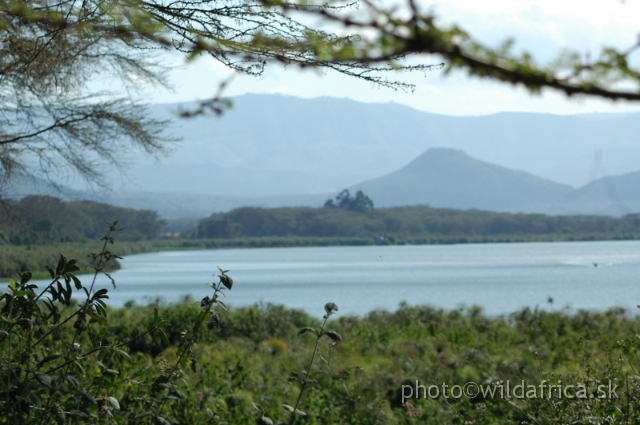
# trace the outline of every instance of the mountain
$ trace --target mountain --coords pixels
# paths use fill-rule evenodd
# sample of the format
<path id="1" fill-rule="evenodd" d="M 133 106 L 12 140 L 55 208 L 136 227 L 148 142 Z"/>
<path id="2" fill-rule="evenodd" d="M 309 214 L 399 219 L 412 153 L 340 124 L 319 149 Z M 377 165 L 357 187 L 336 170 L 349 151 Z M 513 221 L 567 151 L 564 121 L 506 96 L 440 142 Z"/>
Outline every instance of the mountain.
<path id="1" fill-rule="evenodd" d="M 595 180 L 579 189 L 572 195 L 568 204 L 569 211 L 575 211 L 588 210 L 596 214 L 615 215 L 613 216 L 640 212 L 640 171 L 618 175 L 608 176 Z"/>
<path id="2" fill-rule="evenodd" d="M 149 209 L 157 211 L 164 218 L 191 218 L 206 217 L 214 213 L 226 212 L 236 208 L 250 206 L 267 208 L 284 207 L 305 206 L 320 207 L 330 195 L 291 195 L 252 197 L 246 197 L 219 195 L 210 195 L 194 193 L 148 192 L 126 192 L 124 193 L 114 193 L 103 195 L 100 199 L 104 202 L 119 206 L 140 209 Z"/>
<path id="3" fill-rule="evenodd" d="M 304 99 L 279 95 L 244 95 L 233 99 L 234 107 L 220 117 L 205 117 L 176 120 L 174 112 L 189 105 L 151 105 L 151 114 L 158 119 L 175 118 L 166 133 L 184 141 L 175 144 L 172 156 L 156 160 L 134 155 L 127 159 L 134 165 L 125 177 L 113 173 L 114 191 L 181 192 L 246 197 L 328 193 L 394 172 L 431 147 L 445 147 L 463 150 L 474 158 L 577 187 L 608 173 L 618 174 L 635 171 L 640 153 L 640 117 L 639 113 L 572 116 L 525 113 L 505 113 L 475 117 L 460 117 L 431 114 L 393 103 L 368 104 L 347 99 L 327 98 Z"/>
<path id="4" fill-rule="evenodd" d="M 150 114 L 157 119 L 175 119 L 165 133 L 183 140 L 174 144 L 171 155 L 158 159 L 136 154 L 121 153 L 121 161 L 132 164 L 127 173 L 109 172 L 110 193 L 78 192 L 80 185 L 66 190 L 68 199 L 86 198 L 131 207 L 156 209 L 163 217 L 190 217 L 225 211 L 238 206 L 318 206 L 344 188 L 399 173 L 394 179 L 403 179 L 399 170 L 432 148 L 445 148 L 465 151 L 468 159 L 450 164 L 461 167 L 457 175 L 445 167 L 430 166 L 429 170 L 443 172 L 442 176 L 415 173 L 422 181 L 434 181 L 429 197 L 416 200 L 412 177 L 404 177 L 408 187 L 393 194 L 384 189 L 377 195 L 370 194 L 377 206 L 423 202 L 436 206 L 434 199 L 451 201 L 456 193 L 461 193 L 454 205 L 493 209 L 535 211 L 550 213 L 592 213 L 617 215 L 636 210 L 632 194 L 618 202 L 610 193 L 608 180 L 598 178 L 610 174 L 621 175 L 637 171 L 640 154 L 640 113 L 565 115 L 506 113 L 475 117 L 455 117 L 427 113 L 394 103 L 368 104 L 346 99 L 328 98 L 304 99 L 279 95 L 244 95 L 233 99 L 234 107 L 222 116 L 176 119 L 175 112 L 189 104 L 150 105 Z M 481 173 L 479 165 L 468 164 L 469 156 L 483 163 L 502 167 L 503 172 Z M 566 202 L 560 201 L 568 186 L 581 187 L 590 182 L 595 184 L 571 193 Z M 473 189 L 453 188 L 453 182 L 465 176 Z M 505 177 L 505 169 L 520 170 L 533 180 L 525 184 L 525 175 Z M 57 190 L 41 185 L 37 193 L 48 193 L 58 197 Z M 432 199 L 441 183 L 449 189 Z M 503 202 L 495 198 L 504 191 L 509 194 Z M 549 192 L 548 199 L 541 194 L 543 185 Z M 614 186 L 627 184 L 615 177 Z"/>
<path id="5" fill-rule="evenodd" d="M 507 212 L 534 212 L 550 214 L 592 214 L 618 216 L 630 213 L 640 212 L 640 171 L 598 179 L 578 189 L 529 174 L 475 159 L 460 150 L 445 148 L 431 148 L 400 169 L 385 176 L 348 187 L 352 193 L 361 190 L 373 199 L 376 207 L 419 205 L 465 209 L 471 208 Z M 19 198 L 28 194 L 47 194 L 69 200 L 94 200 L 124 207 L 155 210 L 164 218 L 185 218 L 204 217 L 216 212 L 224 212 L 243 206 L 273 207 L 290 206 L 303 206 L 320 207 L 326 199 L 333 198 L 337 192 L 323 194 L 258 196 L 250 197 L 223 195 L 212 195 L 184 192 L 80 192 L 64 187 L 54 187 L 42 180 L 21 177 L 12 181 L 7 196 Z"/>
<path id="6" fill-rule="evenodd" d="M 58 197 L 67 200 L 78 200 L 87 199 L 91 196 L 85 191 L 75 190 L 64 185 L 54 184 L 41 178 L 20 174 L 13 176 L 10 180 L 3 182 L 0 186 L 2 196 L 8 198 L 19 199 L 29 195 L 49 195 Z"/>
<path id="7" fill-rule="evenodd" d="M 213 213 L 226 212 L 236 208 L 247 206 L 265 207 L 310 206 L 317 207 L 322 205 L 330 195 L 293 195 L 250 197 L 211 195 L 193 193 L 151 192 L 137 191 L 133 192 L 83 191 L 75 190 L 63 185 L 54 185 L 42 179 L 25 176 L 17 176 L 9 181 L 3 192 L 3 196 L 10 199 L 20 199 L 28 195 L 47 195 L 70 201 L 91 200 L 129 208 L 155 210 L 161 217 L 170 219 L 183 218 L 199 218 L 208 216 Z"/>
<path id="8" fill-rule="evenodd" d="M 431 148 L 399 170 L 385 176 L 352 186 L 350 190 L 354 191 L 361 190 L 374 200 L 376 207 L 408 205 L 427 205 L 434 207 L 465 209 L 478 209 L 507 212 L 538 212 L 559 210 L 575 191 L 572 187 L 540 178 L 525 172 L 513 170 L 471 158 L 461 150 L 442 148 Z"/>

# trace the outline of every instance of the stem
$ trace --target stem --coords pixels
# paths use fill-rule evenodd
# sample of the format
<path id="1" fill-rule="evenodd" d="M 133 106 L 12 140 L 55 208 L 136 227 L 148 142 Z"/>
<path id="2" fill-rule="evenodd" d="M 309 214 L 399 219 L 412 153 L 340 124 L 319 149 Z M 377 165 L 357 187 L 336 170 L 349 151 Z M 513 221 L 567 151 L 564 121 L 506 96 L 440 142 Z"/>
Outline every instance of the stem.
<path id="1" fill-rule="evenodd" d="M 59 281 L 59 276 L 58 276 L 54 278 L 50 284 L 48 284 L 46 288 L 31 302 L 35 304 L 53 285 Z"/>
<path id="2" fill-rule="evenodd" d="M 77 310 L 64 320 L 61 322 L 55 327 L 46 333 L 32 345 L 36 346 L 37 345 L 53 332 L 59 329 L 70 320 L 78 314 L 80 313 L 87 308 L 87 306 L 91 305 L 90 303 L 86 303 L 78 310 Z"/>
<path id="3" fill-rule="evenodd" d="M 316 337 L 316 341 L 314 349 L 310 360 L 309 365 L 306 371 L 299 394 L 296 401 L 293 412 L 293 418 L 290 425 L 294 425 L 296 421 L 297 417 L 297 412 L 303 393 L 306 388 L 311 370 L 316 354 L 318 350 L 320 339 L 323 335 L 323 331 L 330 315 L 328 312 L 325 316 L 324 321 Z"/>
<path id="4" fill-rule="evenodd" d="M 202 318 L 195 323 L 193 327 L 192 334 L 189 340 L 186 344 L 185 349 L 181 353 L 176 362 L 174 367 L 177 368 L 182 360 L 186 354 L 189 346 L 193 344 L 200 326 L 208 315 L 212 307 L 215 302 L 211 302 L 204 311 L 204 314 L 200 313 Z M 220 291 L 220 289 L 223 281 L 219 281 L 217 287 L 212 288 L 214 289 L 213 300 L 215 300 L 217 295 Z"/>
<path id="5" fill-rule="evenodd" d="M 96 282 L 99 271 L 101 268 L 103 260 L 103 256 L 106 250 L 107 245 L 109 241 L 109 238 L 112 232 L 110 229 L 109 231 L 106 236 L 105 236 L 103 245 L 99 259 L 97 264 L 95 267 L 95 271 L 89 291 L 90 295 L 93 291 L 94 286 Z"/>
<path id="6" fill-rule="evenodd" d="M 364 419 L 358 409 L 356 400 L 352 395 L 347 386 L 345 382 L 330 364 L 329 361 L 321 357 L 321 358 L 325 363 L 330 370 L 334 375 L 335 377 L 339 379 L 348 397 L 353 404 L 354 409 L 361 423 L 365 423 Z"/>
<path id="7" fill-rule="evenodd" d="M 86 357 L 99 351 L 107 349 L 119 348 L 125 346 L 131 342 L 144 336 L 159 328 L 157 326 L 153 326 L 146 331 L 127 341 L 119 344 L 114 345 L 100 346 L 89 351 L 78 357 Z M 68 365 L 72 363 L 77 359 L 75 357 L 74 359 L 70 359 L 60 365 L 48 370 L 45 374 L 49 374 Z"/>
<path id="8" fill-rule="evenodd" d="M 105 236 L 103 246 L 100 254 L 98 255 L 99 259 L 94 272 L 92 283 L 88 292 L 90 296 L 91 295 L 103 262 L 103 254 L 105 253 L 107 245 L 109 241 L 112 232 L 111 228 Z M 84 305 L 78 310 L 73 313 L 63 321 L 40 338 L 33 346 L 37 345 L 49 335 L 56 330 L 61 328 L 61 327 L 75 316 L 88 308 L 92 304 L 88 298 Z M 59 280 L 60 276 L 57 276 L 47 287 L 34 301 L 34 303 L 37 302 L 40 297 L 54 284 Z"/>

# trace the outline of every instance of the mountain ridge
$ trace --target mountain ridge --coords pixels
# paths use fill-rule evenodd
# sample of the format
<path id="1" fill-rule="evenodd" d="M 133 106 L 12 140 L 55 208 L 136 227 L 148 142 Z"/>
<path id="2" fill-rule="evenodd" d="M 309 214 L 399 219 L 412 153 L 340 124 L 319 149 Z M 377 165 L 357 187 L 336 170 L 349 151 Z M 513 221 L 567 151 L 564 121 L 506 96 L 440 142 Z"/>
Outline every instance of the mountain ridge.
<path id="1" fill-rule="evenodd" d="M 640 211 L 640 171 L 600 178 L 578 189 L 520 171 L 481 161 L 471 157 L 461 150 L 446 148 L 430 148 L 400 169 L 381 177 L 347 187 L 352 191 L 362 190 L 373 199 L 376 207 L 423 205 L 440 208 L 479 209 L 504 212 L 558 214 L 591 214 L 619 216 Z M 251 197 L 162 192 L 87 193 L 64 189 L 53 194 L 71 200 L 85 199 L 105 202 L 124 207 L 156 210 L 164 218 L 185 218 L 202 217 L 244 206 L 269 207 L 303 206 L 320 207 L 326 199 L 333 198 L 337 191 L 322 194 Z M 52 188 L 44 182 L 39 182 L 40 186 L 30 192 L 38 194 L 51 194 Z M 12 192 L 15 197 L 28 194 L 24 190 Z"/>
<path id="2" fill-rule="evenodd" d="M 356 182 L 377 178 L 397 170 L 432 146 L 461 149 L 475 158 L 580 188 L 596 176 L 601 168 L 617 174 L 636 171 L 635 159 L 640 156 L 640 114 L 632 113 L 601 120 L 590 120 L 583 117 L 513 112 L 482 116 L 458 117 L 428 113 L 395 103 L 368 104 L 352 100 L 327 97 L 308 99 L 277 95 L 245 95 L 234 98 L 234 107 L 220 118 L 206 117 L 176 121 L 167 132 L 186 141 L 177 145 L 173 156 L 156 161 L 138 158 L 136 169 L 131 172 L 135 190 L 154 191 L 166 190 L 223 195 L 258 196 L 322 193 L 339 190 Z M 179 109 L 178 103 L 151 106 L 152 115 L 160 119 L 171 117 L 170 111 Z M 125 191 L 130 184 L 123 182 L 121 186 Z M 256 173 L 256 179 L 247 178 Z"/>
<path id="3" fill-rule="evenodd" d="M 445 148 L 431 148 L 399 170 L 388 175 L 352 186 L 351 191 L 361 190 L 373 199 L 377 206 L 426 205 L 437 208 L 478 209 L 507 212 L 539 212 L 542 207 L 551 208 L 569 198 L 575 189 L 569 186 L 543 179 L 522 171 L 513 170 L 472 158 L 461 150 Z"/>

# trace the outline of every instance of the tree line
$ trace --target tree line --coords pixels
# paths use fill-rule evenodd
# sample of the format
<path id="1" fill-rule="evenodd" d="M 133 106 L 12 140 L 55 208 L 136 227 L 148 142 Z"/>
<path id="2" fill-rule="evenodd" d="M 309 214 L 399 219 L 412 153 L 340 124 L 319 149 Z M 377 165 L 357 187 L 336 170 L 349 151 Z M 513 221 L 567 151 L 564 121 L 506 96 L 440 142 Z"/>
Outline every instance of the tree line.
<path id="1" fill-rule="evenodd" d="M 417 237 L 433 235 L 442 236 L 525 235 L 580 235 L 607 235 L 611 237 L 631 238 L 640 237 L 640 214 L 630 214 L 620 218 L 581 215 L 569 216 L 552 216 L 541 214 L 518 214 L 471 210 L 440 209 L 422 206 L 375 209 L 363 213 L 340 208 L 308 208 L 304 207 L 267 209 L 254 207 L 239 208 L 222 215 L 203 219 L 191 230 L 184 235 L 196 238 L 224 238 L 289 236 L 312 237 L 384 237 L 392 235 Z"/>
<path id="2" fill-rule="evenodd" d="M 442 209 L 425 206 L 398 207 L 373 209 L 373 203 L 355 202 L 355 206 L 366 206 L 366 208 L 352 208 L 356 199 L 368 199 L 365 195 L 352 197 L 345 193 L 333 204 L 322 208 L 300 207 L 267 208 L 251 207 L 238 208 L 223 214 L 216 214 L 198 221 L 196 225 L 180 234 L 185 239 L 227 239 L 289 237 L 335 238 L 368 238 L 404 241 L 408 243 L 425 243 L 429 241 L 447 240 L 439 237 L 470 238 L 488 236 L 557 236 L 561 239 L 583 238 L 593 235 L 603 238 L 640 238 L 640 214 L 630 214 L 620 218 L 587 215 L 555 216 L 540 214 L 518 214 L 473 210 Z M 152 211 L 119 207 L 92 201 L 79 201 L 67 202 L 51 196 L 32 195 L 19 200 L 6 201 L 8 208 L 0 211 L 0 245 L 27 245 L 35 243 L 82 242 L 99 239 L 104 233 L 105 221 L 119 220 L 119 226 L 125 229 L 119 234 L 122 241 L 138 241 L 155 239 L 163 233 L 168 223 Z"/>
<path id="3" fill-rule="evenodd" d="M 104 235 L 105 223 L 118 219 L 119 225 L 123 230 L 120 234 L 120 240 L 135 241 L 153 239 L 163 230 L 165 223 L 155 211 L 126 208 L 90 201 L 66 202 L 58 198 L 48 196 L 32 195 L 19 200 L 5 201 L 7 209 L 0 210 L 0 244 L 19 245 L 30 244 L 36 242 L 81 242 L 100 239 Z"/>

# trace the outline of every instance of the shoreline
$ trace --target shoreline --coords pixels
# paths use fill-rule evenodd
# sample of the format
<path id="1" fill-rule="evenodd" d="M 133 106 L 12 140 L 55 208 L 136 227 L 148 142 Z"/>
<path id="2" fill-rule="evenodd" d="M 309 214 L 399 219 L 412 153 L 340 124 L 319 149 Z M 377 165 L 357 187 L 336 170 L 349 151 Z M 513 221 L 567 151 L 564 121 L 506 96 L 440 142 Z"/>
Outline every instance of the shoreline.
<path id="1" fill-rule="evenodd" d="M 458 236 L 438 235 L 413 237 L 404 235 L 397 235 L 361 237 L 293 237 L 289 236 L 200 239 L 163 237 L 156 239 L 132 242 L 128 241 L 118 242 L 117 237 L 113 250 L 118 256 L 125 256 L 153 252 L 222 249 L 271 248 L 300 247 L 363 246 L 377 246 L 481 244 L 550 242 L 626 241 L 640 240 L 640 234 L 613 235 L 607 234 L 566 235 L 562 234 L 527 235 L 502 235 L 462 235 Z M 60 254 L 65 255 L 66 259 L 76 258 L 83 269 L 89 265 L 85 260 L 90 253 L 96 251 L 99 246 L 98 242 L 86 242 L 20 246 L 8 245 L 0 245 L 0 279 L 18 278 L 18 272 L 31 271 L 35 280 L 49 277 L 46 267 L 55 265 Z M 121 268 L 117 260 L 106 271 L 114 271 Z"/>

